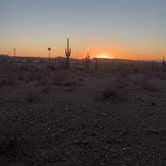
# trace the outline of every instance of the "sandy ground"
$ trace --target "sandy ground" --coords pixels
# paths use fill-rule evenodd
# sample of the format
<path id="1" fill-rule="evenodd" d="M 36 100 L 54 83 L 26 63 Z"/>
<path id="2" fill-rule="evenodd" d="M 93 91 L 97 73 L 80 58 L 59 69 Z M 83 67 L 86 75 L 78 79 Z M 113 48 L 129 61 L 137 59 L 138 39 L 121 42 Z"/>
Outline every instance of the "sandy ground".
<path id="1" fill-rule="evenodd" d="M 130 63 L 123 63 L 117 66 L 116 62 L 101 66 L 100 70 L 96 72 L 92 69 L 89 71 L 73 68 L 67 71 L 59 67 L 48 67 L 46 63 L 38 64 L 30 63 L 0 62 L 0 165 L 9 166 L 55 166 L 73 166 L 77 165 L 84 166 L 166 166 L 166 73 L 156 69 L 152 69 L 149 64 L 137 65 Z"/>

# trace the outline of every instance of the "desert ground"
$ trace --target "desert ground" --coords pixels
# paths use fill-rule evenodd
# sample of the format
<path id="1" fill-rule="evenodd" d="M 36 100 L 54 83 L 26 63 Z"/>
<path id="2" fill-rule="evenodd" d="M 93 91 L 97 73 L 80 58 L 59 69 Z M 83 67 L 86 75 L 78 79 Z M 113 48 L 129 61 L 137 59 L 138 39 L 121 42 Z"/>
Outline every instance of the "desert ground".
<path id="1" fill-rule="evenodd" d="M 53 59 L 49 65 L 46 60 L 41 61 L 25 60 L 21 62 L 11 58 L 3 59 L 0 59 L 0 165 L 5 166 L 166 166 L 166 72 L 163 71 L 160 63 L 112 60 L 102 60 L 98 62 L 98 68 L 96 72 L 95 68 L 95 64 L 92 60 L 88 71 L 84 63 L 75 62 L 70 64 L 70 69 L 66 70 L 62 64 L 54 63 Z"/>

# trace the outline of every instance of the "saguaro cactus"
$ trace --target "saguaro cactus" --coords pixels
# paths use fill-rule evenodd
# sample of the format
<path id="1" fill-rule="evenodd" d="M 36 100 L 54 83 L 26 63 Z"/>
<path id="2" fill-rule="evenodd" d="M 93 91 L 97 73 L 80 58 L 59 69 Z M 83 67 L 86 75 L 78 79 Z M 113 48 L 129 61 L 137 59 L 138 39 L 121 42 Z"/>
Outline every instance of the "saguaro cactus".
<path id="1" fill-rule="evenodd" d="M 69 48 L 69 38 L 67 38 L 67 48 L 65 49 L 66 59 L 66 67 L 69 68 L 69 61 L 71 53 L 71 48 Z"/>

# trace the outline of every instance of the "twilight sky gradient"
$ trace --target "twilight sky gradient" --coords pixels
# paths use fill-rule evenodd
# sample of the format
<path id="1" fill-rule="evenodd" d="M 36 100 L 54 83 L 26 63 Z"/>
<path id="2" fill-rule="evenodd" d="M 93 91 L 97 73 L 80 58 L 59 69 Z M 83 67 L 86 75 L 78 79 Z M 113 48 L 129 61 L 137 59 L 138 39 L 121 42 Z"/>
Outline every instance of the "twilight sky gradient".
<path id="1" fill-rule="evenodd" d="M 66 45 L 66 38 L 69 37 L 71 39 L 72 57 L 84 57 L 88 50 L 92 56 L 98 56 L 103 54 L 107 54 L 114 58 L 143 59 L 161 59 L 166 53 L 166 0 L 0 0 L 0 53 L 7 51 L 11 52 L 12 48 L 16 47 L 18 56 L 48 56 L 47 49 L 50 46 L 53 50 L 52 55 L 57 56 L 61 55 L 64 56 L 64 48 Z"/>

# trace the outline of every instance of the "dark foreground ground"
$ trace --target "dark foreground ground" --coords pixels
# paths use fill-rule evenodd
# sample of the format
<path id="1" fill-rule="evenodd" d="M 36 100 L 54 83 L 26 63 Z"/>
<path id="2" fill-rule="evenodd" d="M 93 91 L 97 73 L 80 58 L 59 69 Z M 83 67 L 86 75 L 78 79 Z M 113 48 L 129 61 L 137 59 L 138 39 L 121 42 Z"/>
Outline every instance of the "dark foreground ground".
<path id="1" fill-rule="evenodd" d="M 25 62 L 21 63 L 3 61 L 0 64 L 0 165 L 5 166 L 89 166 L 166 166 L 166 74 L 157 68 L 153 70 L 149 64 L 141 64 L 137 66 L 133 63 L 120 63 L 119 66 L 116 62 L 101 66 L 101 70 L 96 72 L 92 69 L 88 72 L 83 69 L 77 67 L 73 68 L 69 71 L 64 70 L 60 67 L 48 67 L 46 63 L 38 64 Z"/>

